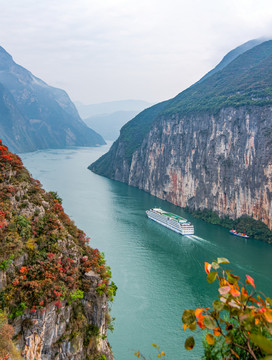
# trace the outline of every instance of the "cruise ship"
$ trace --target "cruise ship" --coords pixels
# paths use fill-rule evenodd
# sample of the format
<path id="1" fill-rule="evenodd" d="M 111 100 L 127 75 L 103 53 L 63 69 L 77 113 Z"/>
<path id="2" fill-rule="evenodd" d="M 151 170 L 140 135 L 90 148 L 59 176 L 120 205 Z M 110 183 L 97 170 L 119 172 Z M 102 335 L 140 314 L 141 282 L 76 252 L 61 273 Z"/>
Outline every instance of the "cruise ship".
<path id="1" fill-rule="evenodd" d="M 194 233 L 194 226 L 184 218 L 181 217 L 172 213 L 167 212 L 159 208 L 152 208 L 154 209 L 147 210 L 146 213 L 148 217 L 149 218 L 170 229 L 174 231 L 183 235 L 193 235 Z"/>

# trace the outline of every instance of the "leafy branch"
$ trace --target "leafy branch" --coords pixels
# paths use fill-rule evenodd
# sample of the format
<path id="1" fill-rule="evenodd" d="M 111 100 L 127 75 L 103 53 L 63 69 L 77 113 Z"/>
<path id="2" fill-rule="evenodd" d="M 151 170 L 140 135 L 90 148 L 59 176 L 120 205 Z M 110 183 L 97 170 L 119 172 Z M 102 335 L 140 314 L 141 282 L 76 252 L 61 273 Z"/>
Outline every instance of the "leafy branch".
<path id="1" fill-rule="evenodd" d="M 225 270 L 221 265 L 230 263 L 226 258 L 219 258 L 211 263 L 205 263 L 205 270 L 207 274 L 207 280 L 210 284 L 217 280 L 219 285 L 218 292 L 218 299 L 213 301 L 212 307 L 192 309 L 188 309 L 183 312 L 182 319 L 184 330 L 188 329 L 194 331 L 198 328 L 207 331 L 204 344 L 205 354 L 214 354 L 219 343 L 221 348 L 221 359 L 272 359 L 272 300 L 261 292 L 256 290 L 254 279 L 250 276 L 246 275 L 245 283 L 241 282 L 239 277 L 229 270 Z M 184 343 L 187 350 L 193 350 L 195 343 L 194 336 L 189 336 Z M 215 360 L 215 354 L 211 357 Z"/>

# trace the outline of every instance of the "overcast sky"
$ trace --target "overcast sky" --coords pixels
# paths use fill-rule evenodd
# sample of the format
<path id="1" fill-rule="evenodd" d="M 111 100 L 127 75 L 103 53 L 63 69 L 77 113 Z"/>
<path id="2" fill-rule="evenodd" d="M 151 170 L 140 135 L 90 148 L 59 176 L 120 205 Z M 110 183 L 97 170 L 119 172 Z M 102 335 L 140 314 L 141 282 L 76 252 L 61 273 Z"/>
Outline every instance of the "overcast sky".
<path id="1" fill-rule="evenodd" d="M 140 99 L 153 102 L 169 99 L 196 81 L 217 64 L 226 53 L 235 47 L 249 40 L 264 36 L 272 37 L 272 0 L 120 0 L 0 0 L 0 44 L 13 56 L 14 60 L 51 85 L 65 89 L 72 99 L 87 104 L 126 99 Z"/>

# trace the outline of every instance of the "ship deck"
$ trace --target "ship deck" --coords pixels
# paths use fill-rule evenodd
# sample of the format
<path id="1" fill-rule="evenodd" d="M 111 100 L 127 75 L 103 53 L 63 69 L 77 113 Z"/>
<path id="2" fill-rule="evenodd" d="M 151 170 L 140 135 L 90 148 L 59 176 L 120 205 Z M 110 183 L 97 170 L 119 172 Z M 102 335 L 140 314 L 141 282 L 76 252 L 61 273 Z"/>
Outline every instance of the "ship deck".
<path id="1" fill-rule="evenodd" d="M 168 212 L 162 212 L 163 215 L 173 218 L 179 221 L 186 222 L 187 222 L 187 219 L 184 218 L 172 213 Z"/>

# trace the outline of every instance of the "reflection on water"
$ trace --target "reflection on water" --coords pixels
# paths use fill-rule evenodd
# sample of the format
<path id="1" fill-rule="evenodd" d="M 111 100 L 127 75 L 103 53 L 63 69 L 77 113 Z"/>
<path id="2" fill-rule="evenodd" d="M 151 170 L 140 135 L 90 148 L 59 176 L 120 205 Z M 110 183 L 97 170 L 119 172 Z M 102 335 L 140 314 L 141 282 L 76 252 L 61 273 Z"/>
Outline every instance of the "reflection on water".
<path id="1" fill-rule="evenodd" d="M 218 257 L 227 257 L 231 262 L 231 269 L 243 276 L 247 273 L 254 277 L 256 286 L 272 296 L 272 287 L 270 279 L 271 270 L 272 246 L 250 239 L 237 238 L 230 235 L 226 229 L 211 225 L 194 218 L 176 206 L 156 198 L 142 191 L 124 184 L 101 177 L 87 170 L 87 166 L 107 150 L 108 146 L 97 148 L 77 148 L 65 150 L 49 150 L 25 154 L 21 156 L 26 166 L 35 178 L 39 179 L 47 190 L 57 191 L 62 198 L 65 210 L 91 238 L 91 246 L 97 247 L 106 254 L 107 263 L 111 266 L 114 280 L 118 286 L 117 296 L 112 307 L 112 316 L 116 317 L 114 333 L 108 336 L 117 360 L 132 360 L 134 351 L 140 350 L 148 356 L 152 351 L 152 343 L 160 344 L 169 360 L 192 359 L 199 359 L 201 352 L 201 339 L 199 339 L 197 348 L 191 352 L 186 352 L 183 343 L 188 334 L 181 331 L 181 315 L 184 309 L 209 305 L 217 295 L 216 284 L 208 285 L 203 268 L 204 261 L 211 261 Z M 160 207 L 184 217 L 194 223 L 196 233 L 192 236 L 182 236 L 148 219 L 145 214 L 145 209 Z"/>

